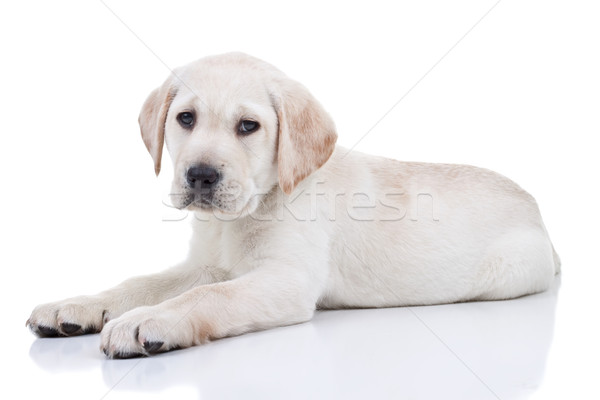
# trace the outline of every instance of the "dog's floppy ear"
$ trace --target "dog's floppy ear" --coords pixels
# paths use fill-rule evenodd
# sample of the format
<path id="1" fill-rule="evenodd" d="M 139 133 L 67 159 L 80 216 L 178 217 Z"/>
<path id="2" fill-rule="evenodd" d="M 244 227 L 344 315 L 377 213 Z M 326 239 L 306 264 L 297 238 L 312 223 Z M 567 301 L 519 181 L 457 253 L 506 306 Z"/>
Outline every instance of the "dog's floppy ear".
<path id="1" fill-rule="evenodd" d="M 151 92 L 144 103 L 139 116 L 138 120 L 140 127 L 142 138 L 147 149 L 153 158 L 156 176 L 160 173 L 161 165 L 162 152 L 164 141 L 164 135 L 165 123 L 169 107 L 176 93 L 176 89 L 173 85 L 173 80 L 170 76 L 162 86 Z"/>
<path id="2" fill-rule="evenodd" d="M 306 88 L 297 82 L 286 79 L 280 86 L 281 91 L 275 103 L 279 124 L 278 149 L 278 174 L 279 184 L 284 193 L 290 194 L 297 185 L 301 181 L 323 165 L 329 158 L 334 151 L 337 134 L 333 120 Z"/>

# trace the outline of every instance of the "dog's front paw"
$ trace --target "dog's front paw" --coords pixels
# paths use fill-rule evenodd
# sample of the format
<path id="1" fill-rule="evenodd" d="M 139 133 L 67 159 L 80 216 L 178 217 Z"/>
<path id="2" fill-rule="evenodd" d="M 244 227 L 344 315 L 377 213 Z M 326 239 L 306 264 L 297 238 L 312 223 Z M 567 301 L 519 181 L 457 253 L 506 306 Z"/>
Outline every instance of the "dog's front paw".
<path id="1" fill-rule="evenodd" d="M 109 318 L 109 312 L 108 307 L 105 301 L 97 296 L 81 296 L 57 302 L 44 304 L 37 306 L 33 311 L 26 323 L 33 333 L 41 337 L 72 336 L 91 333 L 96 333 L 101 331 L 105 321 Z"/>
<path id="2" fill-rule="evenodd" d="M 146 356 L 171 350 L 189 347 L 197 344 L 194 338 L 194 329 L 186 315 L 169 309 L 164 309 L 159 306 L 145 306 L 134 309 L 111 321 L 104 328 L 101 335 L 101 349 L 109 358 L 128 358 Z"/>

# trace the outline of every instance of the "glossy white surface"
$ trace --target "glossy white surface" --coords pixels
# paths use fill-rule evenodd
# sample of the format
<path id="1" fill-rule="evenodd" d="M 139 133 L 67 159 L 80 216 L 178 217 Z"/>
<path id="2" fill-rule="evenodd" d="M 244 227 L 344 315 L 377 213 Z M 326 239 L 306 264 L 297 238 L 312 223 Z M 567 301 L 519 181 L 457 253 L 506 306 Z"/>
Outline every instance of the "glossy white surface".
<path id="1" fill-rule="evenodd" d="M 545 293 L 509 301 L 403 308 L 326 311 L 320 312 L 308 323 L 216 341 L 205 346 L 175 352 L 145 359 L 121 360 L 106 360 L 98 350 L 98 335 L 85 337 L 34 340 L 29 350 L 30 363 L 37 376 L 52 376 L 54 388 L 64 387 L 65 398 L 69 398 L 68 388 L 72 380 L 94 383 L 94 397 L 107 391 L 107 398 L 129 398 L 132 392 L 142 396 L 158 392 L 167 398 L 173 390 L 194 393 L 199 398 L 289 399 L 328 398 L 360 399 L 369 398 L 522 399 L 535 391 L 542 382 L 553 335 L 559 279 L 553 289 Z"/>

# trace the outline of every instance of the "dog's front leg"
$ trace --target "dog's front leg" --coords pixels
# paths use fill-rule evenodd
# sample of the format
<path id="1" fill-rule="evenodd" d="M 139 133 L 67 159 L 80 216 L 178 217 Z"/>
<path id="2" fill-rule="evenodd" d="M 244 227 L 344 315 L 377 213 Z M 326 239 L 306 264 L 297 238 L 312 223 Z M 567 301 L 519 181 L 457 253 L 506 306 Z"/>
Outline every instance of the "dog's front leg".
<path id="1" fill-rule="evenodd" d="M 119 285 L 95 295 L 87 296 L 80 296 L 56 302 L 39 305 L 33 311 L 26 324 L 34 333 L 41 337 L 68 336 L 100 332 L 106 322 L 121 315 L 126 312 L 140 306 L 157 304 L 165 300 L 176 296 L 196 286 L 227 279 L 217 270 L 213 270 L 203 266 L 199 268 L 197 262 L 190 260 L 179 265 L 159 273 L 128 279 Z"/>
<path id="2" fill-rule="evenodd" d="M 274 266 L 261 267 L 234 280 L 197 287 L 190 290 L 181 295 L 154 306 L 137 308 L 108 323 L 102 332 L 101 347 L 108 357 L 119 358 L 133 357 L 197 345 L 212 339 L 241 334 L 241 333 L 298 323 L 309 320 L 314 312 L 324 279 L 302 268 Z"/>

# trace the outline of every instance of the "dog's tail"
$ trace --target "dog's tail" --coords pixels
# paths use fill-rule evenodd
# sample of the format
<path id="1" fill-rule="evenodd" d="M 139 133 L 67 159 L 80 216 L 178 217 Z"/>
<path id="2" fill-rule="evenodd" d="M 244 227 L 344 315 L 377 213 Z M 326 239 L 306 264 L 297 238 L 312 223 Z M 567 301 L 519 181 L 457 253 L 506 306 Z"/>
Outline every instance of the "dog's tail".
<path id="1" fill-rule="evenodd" d="M 559 256 L 555 250 L 553 244 L 552 247 L 553 257 L 555 269 L 555 274 L 559 274 L 561 271 L 561 260 Z"/>

